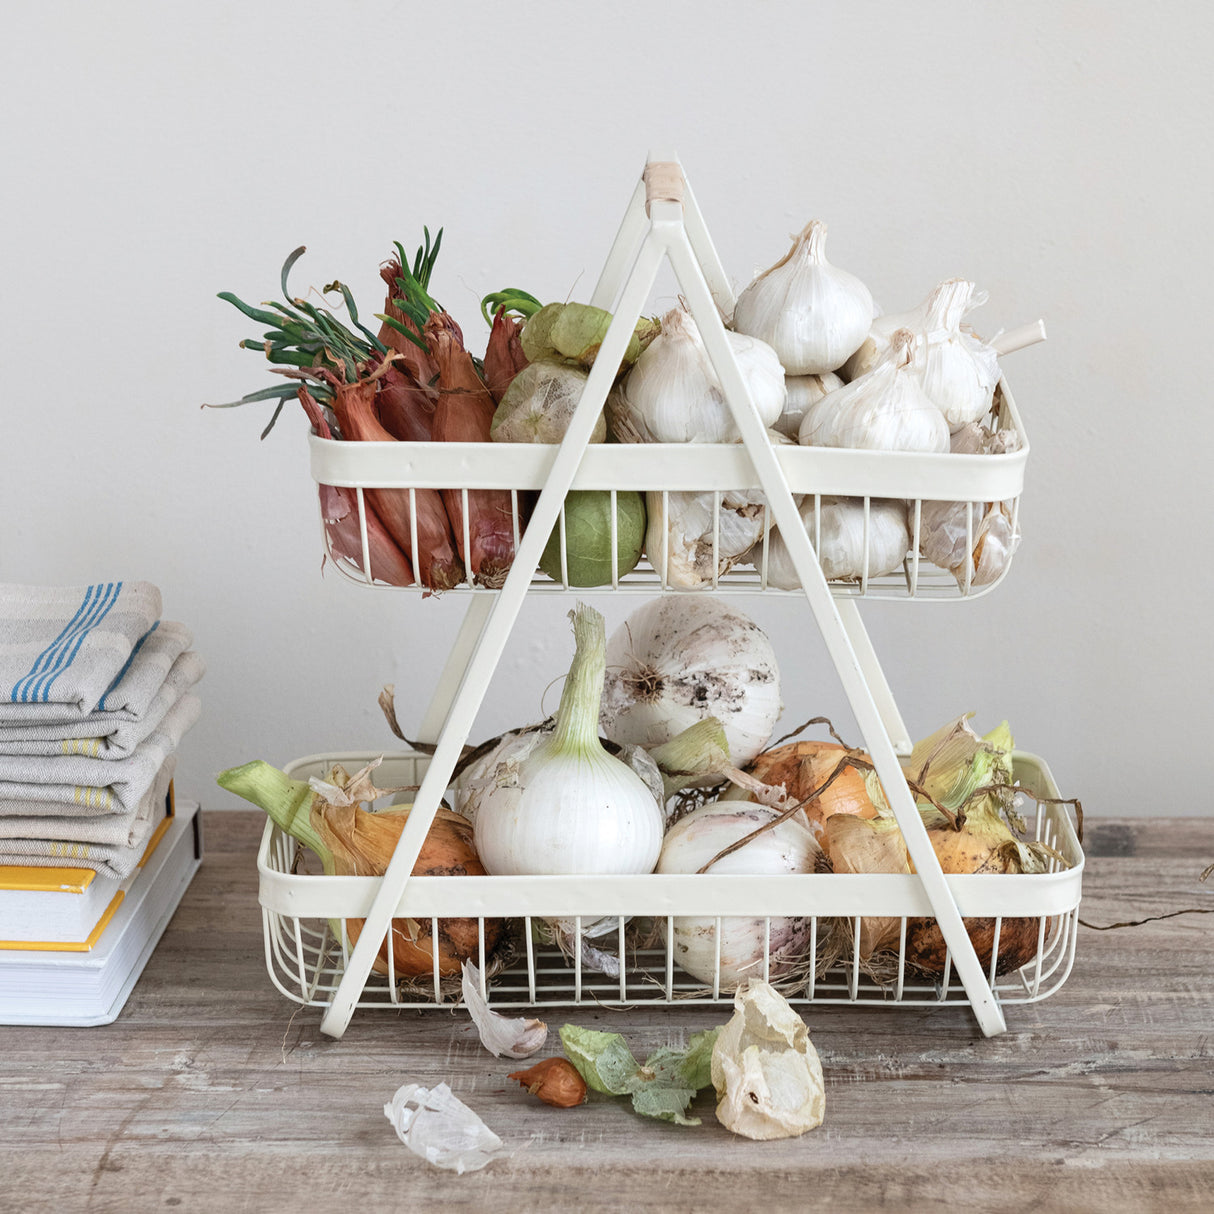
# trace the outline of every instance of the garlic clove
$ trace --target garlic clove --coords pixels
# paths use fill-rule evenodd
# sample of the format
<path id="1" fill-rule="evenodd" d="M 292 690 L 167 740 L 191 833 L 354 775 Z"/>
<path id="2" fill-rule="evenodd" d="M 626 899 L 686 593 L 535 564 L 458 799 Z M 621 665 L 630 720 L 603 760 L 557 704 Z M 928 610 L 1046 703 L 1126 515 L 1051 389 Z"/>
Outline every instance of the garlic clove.
<path id="1" fill-rule="evenodd" d="M 548 1027 L 545 1022 L 532 1018 L 507 1018 L 493 1011 L 481 993 L 479 969 L 470 960 L 463 963 L 462 998 L 477 1029 L 483 1045 L 498 1058 L 503 1056 L 515 1059 L 523 1059 L 531 1056 L 543 1048 L 548 1036 Z"/>
<path id="2" fill-rule="evenodd" d="M 798 376 L 836 371 L 858 349 L 870 330 L 874 315 L 872 295 L 859 279 L 826 261 L 825 251 L 826 224 L 811 219 L 784 258 L 755 279 L 737 298 L 732 322 L 735 330 L 758 338 L 771 345 L 788 375 Z"/>
<path id="3" fill-rule="evenodd" d="M 785 376 L 787 394 L 784 409 L 771 428 L 795 442 L 805 413 L 828 393 L 844 386 L 844 380 L 831 371 L 817 375 Z"/>

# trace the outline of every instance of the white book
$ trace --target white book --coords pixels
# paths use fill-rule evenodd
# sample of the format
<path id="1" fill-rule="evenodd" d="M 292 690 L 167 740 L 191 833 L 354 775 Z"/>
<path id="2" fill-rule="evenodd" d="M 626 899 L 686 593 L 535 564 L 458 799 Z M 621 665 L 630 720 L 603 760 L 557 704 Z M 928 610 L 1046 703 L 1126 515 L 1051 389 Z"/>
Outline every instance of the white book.
<path id="1" fill-rule="evenodd" d="M 88 868 L 0 865 L 0 950 L 27 950 L 35 944 L 49 944 L 66 950 L 85 951 L 96 945 L 102 932 L 139 872 L 135 869 L 126 880 Z"/>
<path id="2" fill-rule="evenodd" d="M 197 804 L 179 800 L 163 837 L 134 877 L 93 946 L 87 949 L 0 949 L 0 1024 L 93 1025 L 110 1023 L 116 1018 L 201 863 L 202 848 Z"/>

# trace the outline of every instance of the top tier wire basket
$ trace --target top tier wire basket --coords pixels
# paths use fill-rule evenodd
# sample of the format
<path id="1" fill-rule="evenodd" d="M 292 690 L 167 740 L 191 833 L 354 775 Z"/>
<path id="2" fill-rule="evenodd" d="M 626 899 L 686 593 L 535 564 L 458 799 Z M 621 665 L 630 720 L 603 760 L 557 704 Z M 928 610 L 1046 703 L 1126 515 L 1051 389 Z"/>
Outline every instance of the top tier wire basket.
<path id="1" fill-rule="evenodd" d="M 981 550 L 983 520 L 993 511 L 1003 516 L 1018 541 L 1020 499 L 1030 445 L 1007 381 L 1001 379 L 985 429 L 1014 435 L 1012 450 L 998 454 L 932 454 L 777 445 L 773 450 L 797 502 L 813 502 L 810 536 L 815 552 L 822 551 L 823 500 L 845 497 L 863 505 L 862 555 L 856 570 L 829 583 L 835 597 L 945 601 L 977 597 L 992 590 L 1009 572 L 1010 554 L 993 577 L 976 579 L 974 559 L 963 560 L 954 572 L 931 563 L 921 554 L 934 509 L 948 503 L 969 504 L 954 513 L 955 541 L 969 555 Z M 572 491 L 596 490 L 610 493 L 611 551 L 618 550 L 616 495 L 625 492 L 644 493 L 650 515 L 645 558 L 621 577 L 619 559 L 610 562 L 610 577 L 599 588 L 646 593 L 680 591 L 798 593 L 800 582 L 774 576 L 771 519 L 755 468 L 744 445 L 605 443 L 588 445 L 572 483 Z M 322 505 L 322 531 L 327 555 L 340 573 L 361 584 L 419 592 L 423 586 L 395 587 L 377 574 L 367 531 L 367 490 L 398 490 L 409 494 L 409 515 L 416 529 L 419 491 L 455 491 L 463 496 L 462 520 L 468 527 L 468 493 L 480 490 L 507 490 L 516 551 L 525 530 L 529 506 L 546 482 L 558 447 L 550 444 L 346 442 L 310 435 L 311 472 L 316 483 L 352 494 L 345 502 L 358 531 L 343 538 Z M 900 563 L 892 569 L 874 559 L 869 523 L 874 503 L 904 502 L 910 542 Z M 533 575 L 528 590 L 541 593 L 571 590 L 566 545 L 566 505 L 558 516 L 560 569 Z M 682 535 L 673 523 L 691 495 L 698 499 L 701 519 L 693 536 Z M 740 554 L 727 538 L 745 515 L 753 529 L 754 543 Z M 460 593 L 486 589 L 466 582 L 453 589 Z M 468 534 L 459 537 L 461 552 L 470 550 Z"/>

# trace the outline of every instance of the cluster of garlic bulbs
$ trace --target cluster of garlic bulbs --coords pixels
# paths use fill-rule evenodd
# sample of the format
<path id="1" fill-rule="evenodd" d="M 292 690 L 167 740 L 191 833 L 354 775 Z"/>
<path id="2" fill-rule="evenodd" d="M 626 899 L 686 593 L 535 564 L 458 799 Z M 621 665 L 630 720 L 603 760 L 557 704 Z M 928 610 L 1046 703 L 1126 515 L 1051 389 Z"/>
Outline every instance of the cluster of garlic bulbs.
<path id="1" fill-rule="evenodd" d="M 783 259 L 757 277 L 738 297 L 731 327 L 772 345 L 786 372 L 786 401 L 773 427 L 804 445 L 931 453 L 996 453 L 1009 448 L 980 424 L 992 411 L 999 372 L 997 350 L 976 337 L 965 321 L 968 313 L 987 299 L 971 282 L 956 277 L 939 283 L 915 309 L 891 315 L 875 315 L 871 292 L 859 279 L 826 261 L 824 225 L 815 219 L 806 226 Z M 907 502 L 830 497 L 803 501 L 800 513 L 828 580 L 861 580 L 897 570 L 912 544 Z M 961 587 L 985 584 L 1000 575 L 1018 541 L 1009 504 L 923 503 L 921 552 L 928 559 L 955 573 Z M 794 589 L 801 583 L 777 528 L 741 560 L 765 569 L 769 585 Z"/>
<path id="2" fill-rule="evenodd" d="M 754 278 L 738 297 L 725 332 L 759 418 L 774 441 L 813 446 L 919 453 L 994 452 L 987 423 L 999 377 L 998 350 L 975 336 L 965 317 L 987 299 L 970 281 L 954 277 L 940 282 L 915 309 L 879 316 L 867 285 L 825 258 L 826 225 L 815 218 L 796 236 L 786 256 Z M 607 401 L 612 431 L 623 442 L 739 442 L 739 428 L 694 320 L 684 306 L 663 315 L 659 330 Z M 734 565 L 764 567 L 769 585 L 792 589 L 801 583 L 779 532 L 770 526 L 764 494 L 673 492 L 648 494 L 647 555 L 665 583 L 679 589 L 709 588 Z M 912 543 L 907 502 L 826 496 L 797 503 L 828 579 L 857 580 L 893 572 L 905 561 Z M 924 503 L 922 556 L 954 572 L 963 588 L 991 580 L 1001 572 L 1018 540 L 1007 503 L 992 503 L 968 520 L 959 503 Z M 957 555 L 970 536 L 972 552 Z"/>

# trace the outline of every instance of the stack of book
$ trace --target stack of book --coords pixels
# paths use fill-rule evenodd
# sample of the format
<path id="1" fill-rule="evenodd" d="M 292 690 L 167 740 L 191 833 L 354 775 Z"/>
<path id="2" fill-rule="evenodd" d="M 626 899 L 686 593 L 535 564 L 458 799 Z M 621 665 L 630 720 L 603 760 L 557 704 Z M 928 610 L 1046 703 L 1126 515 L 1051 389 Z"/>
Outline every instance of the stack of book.
<path id="1" fill-rule="evenodd" d="M 193 690 L 205 669 L 185 625 L 161 619 L 161 593 L 148 582 L 116 582 L 79 587 L 42 587 L 0 584 L 0 1023 L 93 1024 L 114 1020 L 201 860 L 197 806 L 174 801 L 172 782 L 179 743 L 200 715 L 200 702 Z"/>

